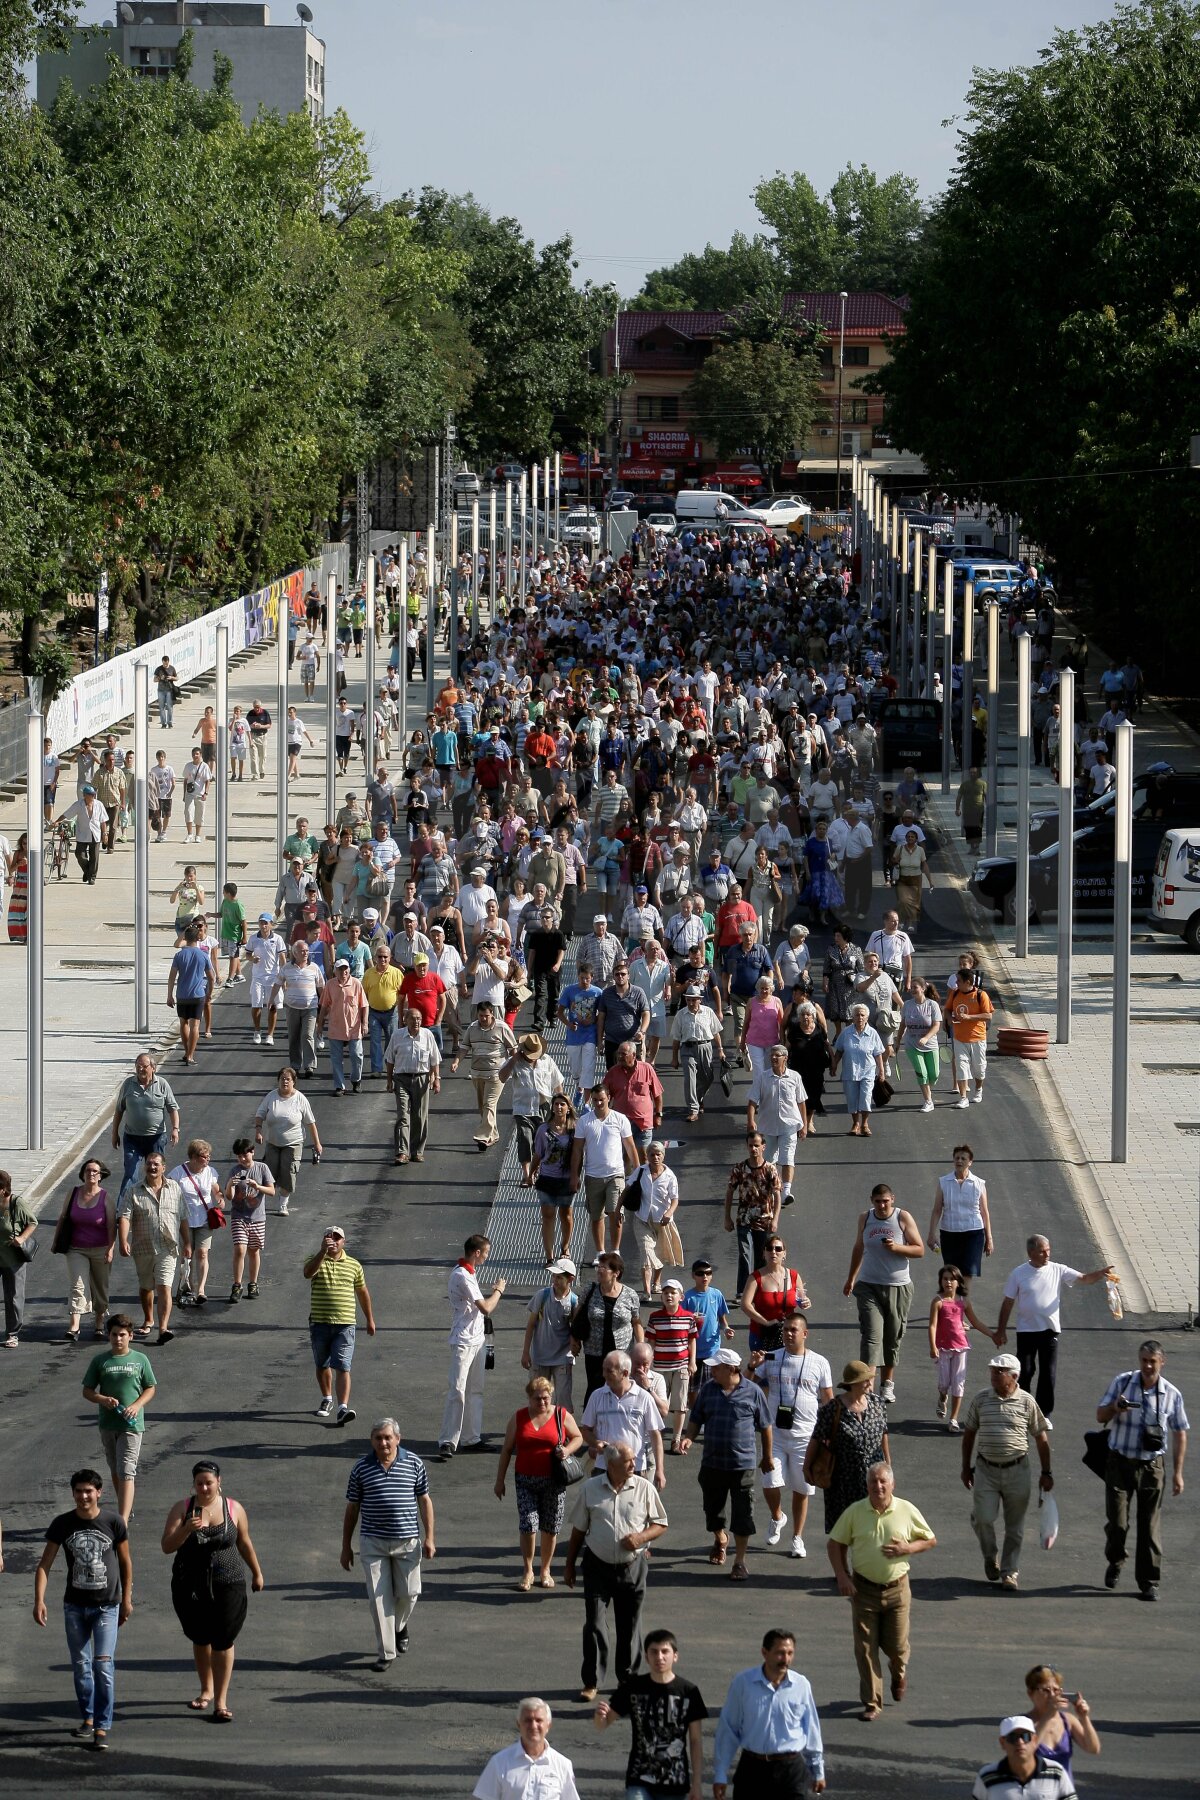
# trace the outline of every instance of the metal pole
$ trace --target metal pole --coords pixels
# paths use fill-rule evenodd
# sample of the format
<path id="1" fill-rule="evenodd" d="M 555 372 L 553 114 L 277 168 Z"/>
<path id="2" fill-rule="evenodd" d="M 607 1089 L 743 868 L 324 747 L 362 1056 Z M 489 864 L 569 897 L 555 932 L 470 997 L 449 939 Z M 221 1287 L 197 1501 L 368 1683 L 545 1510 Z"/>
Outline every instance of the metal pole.
<path id="1" fill-rule="evenodd" d="M 556 450 L 554 458 L 555 488 L 554 511 L 554 536 L 556 544 L 561 541 L 561 503 L 562 481 L 562 467 L 561 452 Z"/>
<path id="2" fill-rule="evenodd" d="M 998 771 L 999 697 L 999 600 L 995 599 L 989 602 L 987 609 L 987 730 L 986 751 L 985 852 L 988 856 L 996 855 L 998 795 L 997 791 Z"/>
<path id="3" fill-rule="evenodd" d="M 531 465 L 530 474 L 531 548 L 536 554 L 539 538 L 538 513 L 538 484 L 539 468 L 536 461 Z"/>
<path id="4" fill-rule="evenodd" d="M 527 537 L 528 532 L 527 513 L 527 478 L 523 471 L 519 483 L 519 504 L 520 526 L 519 590 L 520 600 L 523 608 L 527 597 L 528 584 Z"/>
<path id="5" fill-rule="evenodd" d="M 963 776 L 970 765 L 972 740 L 972 721 L 974 690 L 974 672 L 973 649 L 975 601 L 973 581 L 964 583 L 962 659 L 962 692 L 960 730 L 960 771 Z"/>
<path id="6" fill-rule="evenodd" d="M 437 613 L 436 553 L 435 527 L 431 523 L 427 532 L 428 589 L 427 598 L 427 627 L 425 657 L 425 714 L 431 714 L 434 708 L 434 668 Z"/>
<path id="7" fill-rule="evenodd" d="M 910 535 L 911 558 L 911 651 L 910 662 L 911 678 L 910 687 L 913 695 L 920 695 L 922 687 L 922 671 L 921 666 L 924 643 L 924 635 L 921 628 L 921 608 L 923 563 L 921 551 L 921 532 L 914 528 Z"/>
<path id="8" fill-rule="evenodd" d="M 276 837 L 275 877 L 277 881 L 282 865 L 283 844 L 287 836 L 288 787 L 287 774 L 287 716 L 289 683 L 288 644 L 290 617 L 290 600 L 281 587 L 277 608 L 277 750 Z"/>
<path id="9" fill-rule="evenodd" d="M 1128 1161 L 1130 989 L 1132 893 L 1133 726 L 1127 722 L 1117 726 L 1115 748 L 1116 785 L 1115 826 L 1112 1089 L 1111 1094 L 1111 1160 L 1117 1164 Z"/>
<path id="10" fill-rule="evenodd" d="M 42 774 L 44 747 L 44 723 L 39 692 L 37 704 L 32 706 L 27 721 L 26 791 L 27 879 L 26 967 L 27 981 L 27 1149 L 36 1152 L 44 1148 L 44 993 L 44 819 Z M 144 782 L 144 763 L 139 757 L 137 764 L 139 778 Z M 142 694 L 145 703 L 149 689 L 143 679 Z M 144 664 L 137 671 L 145 678 Z"/>
<path id="11" fill-rule="evenodd" d="M 150 913 L 148 776 L 149 754 L 149 671 L 145 662 L 135 664 L 134 738 L 135 783 L 134 794 L 134 947 L 135 1033 L 142 1036 L 149 1031 L 149 921 Z"/>
<path id="12" fill-rule="evenodd" d="M 888 621 L 889 667 L 892 673 L 896 673 L 897 646 L 893 580 L 893 568 L 891 558 L 890 504 L 886 498 L 881 498 L 881 581 L 884 591 Z"/>
<path id="13" fill-rule="evenodd" d="M 926 578 L 927 598 L 925 691 L 929 699 L 933 701 L 935 689 L 935 645 L 937 600 L 937 566 L 936 543 L 931 539 L 928 549 Z"/>
<path id="14" fill-rule="evenodd" d="M 471 535 L 471 572 L 470 587 L 471 609 L 471 630 L 473 639 L 477 634 L 479 623 L 479 577 L 478 573 L 480 534 L 479 499 L 475 497 L 472 502 Z"/>
<path id="15" fill-rule="evenodd" d="M 366 573 L 366 610 L 364 636 L 365 733 L 364 760 L 368 780 L 375 766 L 376 748 L 375 721 L 376 717 L 375 627 L 376 623 L 375 559 L 368 542 Z"/>
<path id="16" fill-rule="evenodd" d="M 1057 978 L 1058 997 L 1056 1042 L 1068 1045 L 1071 1041 L 1073 926 L 1074 826 L 1074 672 L 1064 669 L 1060 675 L 1059 810 L 1058 929 Z"/>
<path id="17" fill-rule="evenodd" d="M 489 620 L 494 628 L 496 615 L 497 579 L 497 496 L 494 484 L 489 493 L 489 543 L 488 552 L 489 574 Z"/>
<path id="18" fill-rule="evenodd" d="M 512 588 L 513 513 L 513 484 L 507 477 L 504 484 L 504 575 L 503 586 L 506 596 L 510 596 Z"/>
<path id="19" fill-rule="evenodd" d="M 542 484 L 543 500 L 543 505 L 546 515 L 546 537 L 550 538 L 551 530 L 550 497 L 550 479 L 551 459 L 547 455 L 543 462 L 543 480 Z"/>
<path id="20" fill-rule="evenodd" d="M 401 633 L 398 649 L 399 704 L 398 736 L 403 768 L 403 759 L 407 733 L 408 669 L 407 633 L 409 625 L 408 600 L 408 543 L 405 537 L 401 542 L 399 552 L 399 582 Z"/>
<path id="21" fill-rule="evenodd" d="M 900 694 L 914 692 L 911 674 L 911 646 L 908 627 L 909 565 L 909 526 L 906 514 L 899 519 L 899 553 L 897 567 L 897 598 L 899 611 L 900 661 Z"/>
<path id="22" fill-rule="evenodd" d="M 1022 960 L 1028 956 L 1029 928 L 1029 856 L 1031 745 L 1031 686 L 1030 681 L 1031 639 L 1026 631 L 1017 638 L 1017 679 L 1018 683 L 1017 712 L 1017 807 L 1016 848 L 1017 870 L 1015 934 L 1015 955 Z"/>
<path id="23" fill-rule="evenodd" d="M 325 650 L 326 684 L 325 759 L 325 818 L 333 822 L 337 813 L 336 784 L 336 734 L 335 727 L 337 692 L 336 659 L 336 637 L 332 630 L 326 632 Z M 331 572 L 327 578 L 327 617 L 332 624 L 335 618 L 336 576 Z"/>
<path id="24" fill-rule="evenodd" d="M 952 676 L 954 603 L 952 565 L 948 559 L 943 568 L 943 625 L 942 629 L 943 691 L 942 764 L 942 794 L 950 794 L 951 778 L 953 704 Z"/>
<path id="25" fill-rule="evenodd" d="M 840 519 L 841 499 L 843 401 L 845 320 L 848 292 L 842 290 L 839 294 L 840 311 L 836 411 L 835 516 Z"/>
<path id="26" fill-rule="evenodd" d="M 451 516 L 450 526 L 449 574 L 450 606 L 448 636 L 448 652 L 451 681 L 455 679 L 458 661 L 459 615 L 460 593 L 458 526 L 458 515 L 455 511 Z"/>
<path id="27" fill-rule="evenodd" d="M 216 627 L 216 666 L 215 707 L 217 720 L 215 794 L 215 887 L 214 904 L 219 913 L 224 889 L 228 876 L 228 842 L 230 789 L 228 710 L 229 629 L 225 624 Z"/>

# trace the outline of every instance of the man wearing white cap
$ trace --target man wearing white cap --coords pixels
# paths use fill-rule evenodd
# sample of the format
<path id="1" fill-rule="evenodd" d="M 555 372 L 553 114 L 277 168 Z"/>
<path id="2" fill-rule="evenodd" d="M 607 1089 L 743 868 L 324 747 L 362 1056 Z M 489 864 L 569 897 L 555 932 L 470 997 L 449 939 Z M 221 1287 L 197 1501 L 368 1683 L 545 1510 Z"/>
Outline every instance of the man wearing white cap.
<path id="1" fill-rule="evenodd" d="M 755 1462 L 767 1474 L 774 1466 L 772 1424 L 763 1390 L 741 1376 L 742 1357 L 726 1346 L 705 1361 L 711 1379 L 700 1386 L 676 1449 L 685 1456 L 700 1433 L 705 1433 L 699 1478 L 707 1528 L 714 1535 L 708 1561 L 718 1566 L 726 1562 L 727 1540 L 725 1510 L 728 1504 L 736 1557 L 729 1578 L 739 1583 L 749 1578 L 746 1556 L 749 1540 L 755 1531 L 752 1506 Z M 761 1434 L 761 1457 L 756 1459 L 755 1434 Z"/>
<path id="2" fill-rule="evenodd" d="M 1047 1422 L 1033 1397 L 1019 1386 L 1020 1363 L 1015 1356 L 1002 1352 L 989 1362 L 991 1387 L 974 1395 L 963 1417 L 961 1480 L 973 1492 L 972 1525 L 982 1549 L 986 1578 L 1015 1593 L 1019 1585 L 1019 1561 L 1031 1491 L 1031 1472 L 1028 1457 L 1029 1439 L 1033 1436 L 1041 1466 L 1039 1488 L 1046 1493 L 1053 1489 Z M 1004 1545 L 997 1556 L 996 1521 L 1001 1509 L 1004 1516 Z"/>
<path id="3" fill-rule="evenodd" d="M 597 913 L 593 918 L 593 933 L 591 939 L 584 939 L 576 958 L 577 977 L 582 961 L 588 961 L 594 978 L 602 988 L 607 987 L 611 980 L 617 958 L 621 951 L 621 945 L 615 936 L 610 935 L 608 928 L 609 922 L 606 913 Z"/>
<path id="4" fill-rule="evenodd" d="M 972 1792 L 972 1800 L 1075 1800 L 1076 1792 L 1069 1772 L 1063 1764 L 1049 1758 L 1038 1744 L 1038 1733 L 1033 1721 L 1026 1715 L 1012 1715 L 1000 1720 L 999 1735 L 1002 1757 L 979 1770 Z"/>
<path id="5" fill-rule="evenodd" d="M 267 1024 L 266 1043 L 271 1046 L 277 1013 L 273 997 L 277 975 L 286 957 L 286 947 L 282 936 L 274 930 L 273 913 L 264 910 L 259 916 L 258 930 L 247 939 L 245 959 L 250 965 L 249 1001 L 251 1010 L 254 1044 L 262 1044 L 261 1019 L 263 1009 L 267 1008 Z"/>
<path id="6" fill-rule="evenodd" d="M 572 1288 L 578 1271 L 573 1260 L 564 1256 L 550 1263 L 546 1269 L 551 1281 L 531 1296 L 520 1364 L 532 1377 L 543 1377 L 553 1384 L 555 1406 L 571 1411 L 574 1358 L 571 1349 L 571 1326 L 579 1298 Z"/>

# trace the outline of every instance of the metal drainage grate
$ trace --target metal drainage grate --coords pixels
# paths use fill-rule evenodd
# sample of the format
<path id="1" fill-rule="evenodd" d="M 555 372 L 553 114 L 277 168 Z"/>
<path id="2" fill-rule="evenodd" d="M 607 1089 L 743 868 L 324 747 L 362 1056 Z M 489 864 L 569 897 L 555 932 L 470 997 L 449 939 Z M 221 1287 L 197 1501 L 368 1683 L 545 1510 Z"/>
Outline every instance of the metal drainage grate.
<path id="1" fill-rule="evenodd" d="M 63 959 L 58 966 L 62 969 L 86 971 L 103 971 L 108 972 L 133 968 L 133 963 L 128 960 L 115 961 L 93 960 L 71 960 Z"/>
<path id="2" fill-rule="evenodd" d="M 1168 983 L 1181 984 L 1184 978 L 1178 972 L 1161 972 L 1132 973 L 1129 980 L 1134 984 Z M 1093 972 L 1088 972 L 1087 979 L 1094 982 L 1112 983 L 1113 977 L 1111 972 Z"/>
<path id="3" fill-rule="evenodd" d="M 1182 1075 L 1200 1075 L 1200 1063 L 1145 1062 L 1142 1067 L 1148 1074 L 1177 1076 Z"/>
<path id="4" fill-rule="evenodd" d="M 1194 1122 L 1176 1122 L 1175 1127 L 1181 1134 L 1200 1137 L 1200 1121 Z"/>

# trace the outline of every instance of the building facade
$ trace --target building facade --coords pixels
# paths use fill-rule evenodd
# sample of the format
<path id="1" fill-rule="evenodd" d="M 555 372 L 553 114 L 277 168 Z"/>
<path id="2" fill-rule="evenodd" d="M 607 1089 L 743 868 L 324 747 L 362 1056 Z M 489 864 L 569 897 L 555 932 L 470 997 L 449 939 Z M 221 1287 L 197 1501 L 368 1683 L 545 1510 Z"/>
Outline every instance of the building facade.
<path id="1" fill-rule="evenodd" d="M 195 51 L 189 79 L 202 90 L 213 86 L 215 57 L 225 55 L 233 65 L 231 90 L 248 124 L 262 107 L 285 115 L 304 110 L 316 121 L 325 113 L 325 45 L 303 19 L 272 25 L 270 5 L 232 0 L 224 4 L 190 0 L 127 0 L 115 6 L 116 21 L 98 28 L 76 29 L 69 50 L 42 54 L 37 59 L 36 103 L 48 111 L 65 79 L 80 93 L 107 81 L 110 55 L 141 79 L 166 80 L 175 70 L 179 44 L 186 30 L 192 33 Z"/>
<path id="2" fill-rule="evenodd" d="M 747 491 L 760 484 L 758 468 L 737 458 L 718 461 L 714 444 L 705 442 L 692 416 L 687 393 L 693 378 L 720 341 L 730 315 L 717 312 L 626 312 L 606 337 L 602 352 L 605 374 L 618 368 L 617 334 L 619 330 L 619 370 L 628 380 L 620 396 L 620 484 L 674 488 L 698 478 Z M 822 407 L 807 444 L 796 446 L 794 458 L 783 469 L 784 479 L 796 479 L 805 465 L 832 463 L 838 452 L 839 412 L 842 462 L 856 455 L 868 458 L 890 449 L 882 398 L 863 394 L 860 381 L 890 360 L 889 340 L 904 334 L 905 305 L 879 293 L 850 293 L 846 297 L 844 362 L 839 397 L 838 368 L 841 304 L 839 293 L 789 293 L 784 300 L 785 316 L 821 323 L 826 339 L 820 361 Z"/>

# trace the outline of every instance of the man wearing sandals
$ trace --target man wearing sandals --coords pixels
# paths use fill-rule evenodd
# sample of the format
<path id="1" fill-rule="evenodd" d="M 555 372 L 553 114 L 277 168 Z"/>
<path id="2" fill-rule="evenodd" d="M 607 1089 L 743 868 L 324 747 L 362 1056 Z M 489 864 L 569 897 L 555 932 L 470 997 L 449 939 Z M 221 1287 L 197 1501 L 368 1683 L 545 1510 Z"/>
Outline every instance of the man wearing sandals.
<path id="1" fill-rule="evenodd" d="M 886 1655 L 890 1666 L 892 1699 L 899 1704 L 906 1692 L 910 1650 L 909 1631 L 911 1596 L 907 1574 L 912 1556 L 936 1547 L 936 1537 L 917 1508 L 894 1494 L 894 1473 L 888 1463 L 876 1462 L 867 1471 L 867 1498 L 854 1502 L 841 1514 L 828 1538 L 828 1552 L 840 1594 L 851 1601 L 854 1646 L 864 1721 L 873 1722 L 882 1712 L 883 1693 L 880 1654 Z"/>
<path id="2" fill-rule="evenodd" d="M 708 1560 L 715 1565 L 725 1564 L 727 1547 L 724 1510 L 728 1504 L 735 1545 L 735 1559 L 730 1578 L 739 1582 L 749 1578 L 746 1557 L 749 1540 L 755 1531 L 752 1506 L 756 1460 L 763 1473 L 771 1472 L 774 1464 L 772 1425 L 766 1399 L 761 1389 L 741 1375 L 742 1356 L 728 1347 L 718 1350 L 704 1365 L 713 1379 L 701 1385 L 676 1448 L 684 1456 L 702 1431 L 705 1437 L 699 1479 L 705 1511 L 705 1524 L 715 1540 Z M 761 1434 L 761 1457 L 755 1458 L 755 1434 Z"/>

